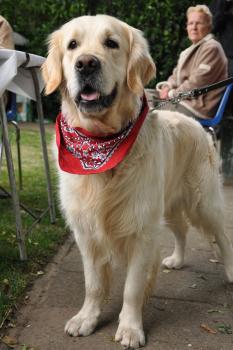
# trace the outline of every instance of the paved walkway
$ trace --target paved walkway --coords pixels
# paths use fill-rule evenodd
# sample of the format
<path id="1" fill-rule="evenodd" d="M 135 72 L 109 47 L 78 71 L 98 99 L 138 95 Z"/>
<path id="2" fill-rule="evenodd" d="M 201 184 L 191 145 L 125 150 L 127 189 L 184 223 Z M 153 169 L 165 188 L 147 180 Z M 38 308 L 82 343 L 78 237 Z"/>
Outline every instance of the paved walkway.
<path id="1" fill-rule="evenodd" d="M 146 350 L 181 350 L 185 349 L 212 350 L 233 350 L 233 334 L 229 334 L 233 329 L 233 286 L 226 283 L 222 264 L 213 262 L 214 257 L 207 243 L 202 241 L 201 236 L 190 234 L 187 245 L 185 266 L 182 270 L 169 272 L 161 269 L 158 277 L 157 286 L 144 311 L 144 326 L 147 337 Z M 110 350 L 121 349 L 120 345 L 113 340 L 117 325 L 118 315 L 121 307 L 123 282 L 122 273 L 117 272 L 112 295 L 106 303 L 98 328 L 93 335 L 83 338 L 72 338 L 64 334 L 64 325 L 67 320 L 76 313 L 82 304 L 84 293 L 84 284 L 82 266 L 79 253 L 71 237 L 60 250 L 55 258 L 47 267 L 45 275 L 38 279 L 18 313 L 16 328 L 12 329 L 9 334 L 17 339 L 19 345 L 15 348 L 22 350 L 30 349 L 39 350 Z M 233 242 L 233 186 L 225 186 L 224 191 L 226 202 L 226 229 Z M 162 258 L 171 252 L 173 244 L 172 236 L 168 233 L 161 238 Z"/>

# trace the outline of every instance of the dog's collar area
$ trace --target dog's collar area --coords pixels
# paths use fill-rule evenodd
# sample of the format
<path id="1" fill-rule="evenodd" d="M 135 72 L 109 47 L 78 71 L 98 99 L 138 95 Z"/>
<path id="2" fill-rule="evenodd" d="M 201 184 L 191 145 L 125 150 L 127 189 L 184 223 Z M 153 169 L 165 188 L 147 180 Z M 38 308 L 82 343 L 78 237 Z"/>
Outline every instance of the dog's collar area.
<path id="1" fill-rule="evenodd" d="M 107 137 L 96 137 L 86 130 L 79 128 L 73 128 L 68 125 L 62 113 L 59 114 L 56 121 L 56 140 L 58 149 L 59 163 L 61 169 L 66 172 L 73 174 L 80 174 L 80 175 L 101 173 L 114 168 L 116 166 L 123 160 L 130 150 L 134 143 L 148 112 L 148 103 L 144 94 L 143 99 L 142 107 L 139 115 L 135 121 L 128 124 L 128 126 L 118 133 Z"/>

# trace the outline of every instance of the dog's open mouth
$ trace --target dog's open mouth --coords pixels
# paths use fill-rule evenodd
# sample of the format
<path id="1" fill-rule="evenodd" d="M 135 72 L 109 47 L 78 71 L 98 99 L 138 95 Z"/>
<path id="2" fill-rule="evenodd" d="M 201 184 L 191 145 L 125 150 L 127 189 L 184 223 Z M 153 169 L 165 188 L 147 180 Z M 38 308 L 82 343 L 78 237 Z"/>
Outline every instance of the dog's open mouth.
<path id="1" fill-rule="evenodd" d="M 116 84 L 112 91 L 109 95 L 104 95 L 102 94 L 91 86 L 90 85 L 86 85 L 81 91 L 78 95 L 76 99 L 76 103 L 81 110 L 85 112 L 99 112 L 105 108 L 109 108 L 112 105 L 117 94 L 117 86 Z"/>
<path id="2" fill-rule="evenodd" d="M 83 103 L 92 102 L 98 100 L 99 100 L 100 96 L 101 96 L 99 92 L 95 91 L 92 87 L 87 85 L 80 94 L 80 101 L 85 102 Z"/>

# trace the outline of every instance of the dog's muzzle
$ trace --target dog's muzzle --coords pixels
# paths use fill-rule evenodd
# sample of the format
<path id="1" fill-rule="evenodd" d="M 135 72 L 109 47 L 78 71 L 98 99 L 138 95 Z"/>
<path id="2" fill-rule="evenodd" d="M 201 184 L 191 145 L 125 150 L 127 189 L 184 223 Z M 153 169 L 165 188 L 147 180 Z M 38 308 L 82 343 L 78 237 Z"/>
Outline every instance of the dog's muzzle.
<path id="1" fill-rule="evenodd" d="M 107 95 L 103 93 L 101 88 L 102 84 L 101 64 L 100 60 L 96 57 L 91 55 L 83 55 L 78 58 L 75 66 L 78 80 L 80 88 L 77 96 L 75 100 L 76 103 L 82 112 L 90 113 L 103 111 L 102 110 L 111 106 L 117 94 L 117 83 L 114 87 L 110 94 Z"/>

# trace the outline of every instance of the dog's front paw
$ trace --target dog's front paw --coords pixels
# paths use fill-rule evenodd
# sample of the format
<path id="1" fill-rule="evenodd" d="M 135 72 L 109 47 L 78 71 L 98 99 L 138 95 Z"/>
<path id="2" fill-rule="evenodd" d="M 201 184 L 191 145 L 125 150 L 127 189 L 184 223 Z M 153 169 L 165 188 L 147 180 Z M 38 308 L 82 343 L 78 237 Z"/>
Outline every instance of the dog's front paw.
<path id="1" fill-rule="evenodd" d="M 89 316 L 85 316 L 79 313 L 80 314 L 78 314 L 72 318 L 66 323 L 65 330 L 66 333 L 72 336 L 87 336 L 93 333 L 98 321 L 97 317 Z"/>
<path id="2" fill-rule="evenodd" d="M 115 340 L 119 342 L 126 348 L 131 348 L 135 349 L 145 345 L 145 337 L 144 332 L 142 329 L 138 328 L 134 328 L 126 327 L 119 325 L 118 329 L 115 336 Z"/>
<path id="3" fill-rule="evenodd" d="M 183 259 L 180 257 L 176 255 L 172 255 L 168 257 L 167 256 L 164 260 L 163 258 L 162 265 L 165 267 L 169 269 L 180 269 L 183 265 Z"/>

